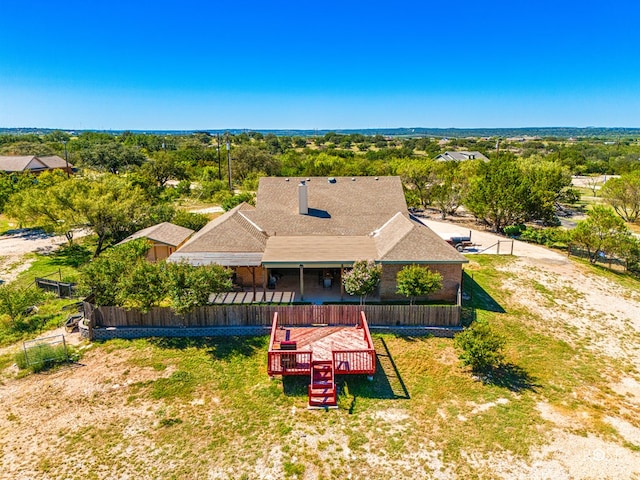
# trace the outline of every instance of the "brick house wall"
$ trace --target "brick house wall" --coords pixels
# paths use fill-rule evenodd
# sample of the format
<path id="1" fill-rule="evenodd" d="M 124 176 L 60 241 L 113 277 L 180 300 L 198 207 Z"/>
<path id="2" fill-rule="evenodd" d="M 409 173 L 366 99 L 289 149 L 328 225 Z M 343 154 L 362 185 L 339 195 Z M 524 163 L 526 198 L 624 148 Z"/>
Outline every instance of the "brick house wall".
<path id="1" fill-rule="evenodd" d="M 442 275 L 443 281 L 443 288 L 439 291 L 432 294 L 427 297 L 416 297 L 416 300 L 431 300 L 452 302 L 456 302 L 457 297 L 458 287 L 462 281 L 462 264 L 432 264 L 428 265 L 429 269 Z M 385 301 L 396 300 L 408 300 L 408 298 L 402 295 L 396 293 L 397 286 L 396 279 L 397 273 L 406 265 L 394 264 L 383 264 L 381 280 L 379 288 L 381 300 Z"/>

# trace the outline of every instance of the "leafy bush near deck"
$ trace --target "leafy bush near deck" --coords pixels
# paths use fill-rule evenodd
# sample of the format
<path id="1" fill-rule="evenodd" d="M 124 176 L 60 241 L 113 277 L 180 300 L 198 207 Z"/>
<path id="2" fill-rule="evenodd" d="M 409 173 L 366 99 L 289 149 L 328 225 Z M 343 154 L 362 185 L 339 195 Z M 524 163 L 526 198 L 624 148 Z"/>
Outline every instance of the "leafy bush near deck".
<path id="1" fill-rule="evenodd" d="M 506 340 L 503 337 L 492 330 L 486 321 L 477 321 L 470 327 L 455 337 L 455 344 L 461 351 L 459 357 L 463 364 L 470 367 L 474 373 L 478 373 L 485 372 L 502 364 L 504 360 L 503 348 Z"/>

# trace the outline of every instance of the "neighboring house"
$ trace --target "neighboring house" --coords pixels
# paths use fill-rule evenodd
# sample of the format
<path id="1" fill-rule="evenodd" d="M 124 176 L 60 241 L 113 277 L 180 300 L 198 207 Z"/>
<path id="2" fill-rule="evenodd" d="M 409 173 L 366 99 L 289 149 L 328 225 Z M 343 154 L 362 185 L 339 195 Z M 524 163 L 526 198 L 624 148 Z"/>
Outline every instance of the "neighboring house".
<path id="1" fill-rule="evenodd" d="M 481 153 L 476 151 L 458 151 L 452 152 L 446 151 L 446 152 L 435 157 L 435 161 L 464 161 L 469 160 L 480 159 L 484 161 L 489 161 L 489 159 Z"/>
<path id="2" fill-rule="evenodd" d="M 146 238 L 153 244 L 146 257 L 150 262 L 167 258 L 178 248 L 186 242 L 186 241 L 194 232 L 193 230 L 166 222 L 165 222 L 146 228 L 135 233 L 123 240 L 119 245 L 138 238 Z"/>
<path id="3" fill-rule="evenodd" d="M 60 169 L 70 174 L 74 167 L 59 156 L 39 156 L 29 155 L 27 156 L 0 156 L 0 170 L 8 173 L 21 172 L 27 172 L 35 174 L 50 170 Z"/>
<path id="4" fill-rule="evenodd" d="M 380 300 L 405 299 L 396 293 L 396 274 L 403 266 L 411 264 L 425 265 L 443 275 L 443 289 L 429 298 L 454 302 L 462 279 L 462 266 L 467 260 L 431 230 L 408 214 L 400 177 L 314 177 L 305 179 L 266 177 L 260 179 L 255 207 L 243 203 L 210 222 L 170 256 L 169 261 L 186 261 L 195 265 L 217 264 L 232 268 L 244 285 L 268 287 L 274 277 L 298 278 L 302 296 L 305 282 L 330 279 L 329 284 L 338 283 L 342 289 L 341 274 L 357 260 L 373 260 L 382 265 L 382 277 L 379 289 Z"/>

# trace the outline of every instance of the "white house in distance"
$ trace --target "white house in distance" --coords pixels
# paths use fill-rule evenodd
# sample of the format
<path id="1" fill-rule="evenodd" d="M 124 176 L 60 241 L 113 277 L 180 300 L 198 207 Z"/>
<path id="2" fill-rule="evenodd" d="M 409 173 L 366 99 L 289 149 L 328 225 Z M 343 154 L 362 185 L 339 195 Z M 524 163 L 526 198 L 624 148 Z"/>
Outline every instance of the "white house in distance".
<path id="1" fill-rule="evenodd" d="M 478 159 L 482 160 L 486 162 L 490 160 L 486 156 L 479 152 L 475 151 L 457 151 L 451 152 L 447 151 L 435 157 L 435 161 L 462 161 Z"/>

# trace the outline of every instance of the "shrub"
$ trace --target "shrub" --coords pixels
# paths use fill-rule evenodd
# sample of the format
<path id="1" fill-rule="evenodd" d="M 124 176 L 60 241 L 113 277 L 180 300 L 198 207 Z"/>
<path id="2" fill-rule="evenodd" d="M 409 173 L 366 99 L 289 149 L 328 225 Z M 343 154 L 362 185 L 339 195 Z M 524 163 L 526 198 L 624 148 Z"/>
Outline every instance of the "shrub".
<path id="1" fill-rule="evenodd" d="M 567 230 L 560 228 L 532 228 L 528 227 L 520 233 L 520 239 L 533 243 L 544 245 L 549 247 L 566 248 L 570 240 L 570 235 Z"/>
<path id="2" fill-rule="evenodd" d="M 181 180 L 177 185 L 175 188 L 176 192 L 181 196 L 189 196 L 191 193 L 191 181 L 189 180 Z"/>
<path id="3" fill-rule="evenodd" d="M 478 373 L 485 372 L 502 364 L 504 360 L 504 355 L 502 351 L 505 341 L 503 337 L 493 332 L 486 321 L 477 321 L 470 327 L 456 336 L 454 342 L 457 347 L 462 350 L 459 357 L 463 364 L 470 367 L 474 373 Z"/>
<path id="4" fill-rule="evenodd" d="M 207 199 L 211 199 L 215 197 L 217 193 L 227 191 L 228 193 L 228 184 L 222 180 L 215 180 L 211 181 L 202 181 L 199 188 L 201 197 Z"/>
<path id="5" fill-rule="evenodd" d="M 47 297 L 46 293 L 37 288 L 33 287 L 22 288 L 13 284 L 0 285 L 0 315 L 7 315 L 14 323 L 27 315 L 29 311 L 29 307 L 42 303 Z"/>
<path id="6" fill-rule="evenodd" d="M 516 237 L 520 236 L 522 232 L 526 229 L 526 226 L 521 224 L 516 224 L 514 225 L 510 225 L 505 227 L 504 230 L 505 235 L 509 236 L 510 237 Z"/>
<path id="7" fill-rule="evenodd" d="M 235 207 L 243 202 L 246 202 L 250 204 L 255 204 L 255 199 L 253 194 L 249 192 L 243 192 L 236 195 L 230 196 L 223 201 L 221 205 L 224 210 L 228 211 Z"/>

